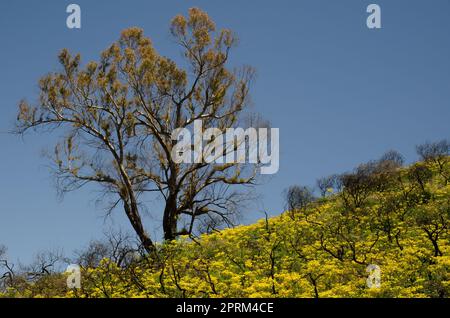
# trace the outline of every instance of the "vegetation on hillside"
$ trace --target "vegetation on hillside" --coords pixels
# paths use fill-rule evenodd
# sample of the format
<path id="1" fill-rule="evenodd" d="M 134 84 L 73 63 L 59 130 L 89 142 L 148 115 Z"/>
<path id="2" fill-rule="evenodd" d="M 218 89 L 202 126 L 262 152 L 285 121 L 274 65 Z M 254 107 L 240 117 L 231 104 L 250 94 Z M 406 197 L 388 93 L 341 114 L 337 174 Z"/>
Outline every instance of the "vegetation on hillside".
<path id="1" fill-rule="evenodd" d="M 277 217 L 263 219 L 255 224 L 228 229 L 191 239 L 186 236 L 157 246 L 157 255 L 140 257 L 106 258 L 85 263 L 82 267 L 82 289 L 67 290 L 65 276 L 61 274 L 44 275 L 30 282 L 24 279 L 14 278 L 4 287 L 4 296 L 23 297 L 261 297 L 450 297 L 450 244 L 449 240 L 450 204 L 450 159 L 448 155 L 448 142 L 420 145 L 417 149 L 423 160 L 405 168 L 400 157 L 392 151 L 378 161 L 361 165 L 350 173 L 322 179 L 318 182 L 321 198 L 314 198 L 307 188 L 295 187 L 288 190 L 289 210 Z M 377 265 L 381 272 L 380 286 L 368 287 L 368 265 Z"/>

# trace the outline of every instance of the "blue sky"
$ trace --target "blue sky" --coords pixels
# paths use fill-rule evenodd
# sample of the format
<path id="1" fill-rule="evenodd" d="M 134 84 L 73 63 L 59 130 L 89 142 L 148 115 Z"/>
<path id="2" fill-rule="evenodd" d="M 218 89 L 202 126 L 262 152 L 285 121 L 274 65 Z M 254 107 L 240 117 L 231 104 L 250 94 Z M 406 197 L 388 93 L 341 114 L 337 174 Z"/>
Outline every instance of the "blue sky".
<path id="1" fill-rule="evenodd" d="M 130 229 L 120 210 L 105 220 L 101 207 L 95 203 L 95 189 L 91 188 L 68 194 L 62 201 L 58 199 L 45 159 L 40 156 L 41 150 L 51 146 L 55 136 L 30 134 L 23 140 L 7 133 L 14 124 L 18 100 L 25 97 L 32 102 L 38 95 L 37 82 L 40 76 L 57 69 L 57 54 L 63 47 L 81 53 L 84 61 L 97 59 L 100 52 L 118 38 L 121 30 L 131 26 L 140 26 L 152 40 L 159 53 L 177 59 L 180 53 L 170 37 L 168 30 L 170 18 L 194 6 L 205 9 L 219 26 L 233 29 L 240 37 L 240 45 L 232 55 L 232 64 L 249 64 L 257 68 L 258 76 L 252 90 L 255 110 L 271 121 L 273 127 L 280 127 L 281 144 L 279 173 L 258 188 L 262 202 L 246 214 L 246 223 L 261 217 L 262 207 L 274 215 L 281 213 L 283 207 L 282 190 L 292 184 L 312 185 L 317 177 L 348 170 L 361 162 L 376 158 L 386 150 L 393 148 L 404 154 L 409 162 L 415 160 L 414 145 L 423 141 L 450 138 L 450 0 L 409 0 L 383 1 L 379 0 L 231 1 L 102 1 L 63 0 L 29 1 L 0 1 L 0 142 L 2 153 L 0 160 L 0 243 L 8 246 L 10 258 L 28 262 L 37 251 L 50 248 L 63 248 L 67 254 L 86 245 L 89 240 L 102 236 L 102 231 L 110 227 Z M 82 30 L 69 30 L 66 26 L 66 6 L 71 3 L 80 4 L 82 11 Z M 382 30 L 369 30 L 366 26 L 366 6 L 371 3 L 379 4 L 382 11 Z M 160 231 L 157 219 L 147 218 L 146 223 L 154 237 Z"/>

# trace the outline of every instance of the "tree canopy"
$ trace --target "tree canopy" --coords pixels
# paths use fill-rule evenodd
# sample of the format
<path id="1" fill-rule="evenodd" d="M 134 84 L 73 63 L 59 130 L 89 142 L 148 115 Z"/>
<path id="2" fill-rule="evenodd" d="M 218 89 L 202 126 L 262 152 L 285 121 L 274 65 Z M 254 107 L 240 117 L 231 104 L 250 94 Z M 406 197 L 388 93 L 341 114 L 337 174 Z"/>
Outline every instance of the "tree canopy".
<path id="1" fill-rule="evenodd" d="M 164 239 L 171 240 L 180 235 L 195 235 L 205 228 L 217 228 L 220 224 L 233 224 L 234 207 L 243 199 L 233 185 L 254 184 L 256 169 L 239 163 L 212 164 L 203 162 L 177 163 L 171 155 L 175 144 L 171 137 L 174 130 L 181 128 L 192 128 L 194 121 L 201 120 L 205 129 L 213 127 L 223 132 L 226 128 L 236 126 L 243 117 L 249 101 L 249 88 L 254 72 L 250 67 L 231 69 L 227 66 L 230 52 L 237 42 L 234 34 L 228 29 L 216 30 L 216 26 L 206 13 L 194 7 L 186 17 L 179 15 L 172 20 L 170 31 L 183 54 L 185 69 L 179 66 L 172 60 L 157 53 L 151 42 L 138 27 L 123 30 L 119 40 L 103 52 L 99 60 L 82 65 L 80 55 L 72 55 L 65 49 L 58 56 L 63 70 L 45 75 L 39 82 L 40 95 L 38 105 L 31 105 L 24 100 L 20 103 L 16 131 L 23 133 L 31 129 L 42 131 L 61 131 L 65 136 L 55 147 L 51 157 L 60 192 L 76 190 L 89 183 L 98 185 L 109 202 L 108 210 L 121 206 L 139 239 L 148 252 L 155 252 L 154 241 L 143 226 L 142 215 L 144 196 L 154 194 L 163 199 L 164 205 L 161 212 Z"/>

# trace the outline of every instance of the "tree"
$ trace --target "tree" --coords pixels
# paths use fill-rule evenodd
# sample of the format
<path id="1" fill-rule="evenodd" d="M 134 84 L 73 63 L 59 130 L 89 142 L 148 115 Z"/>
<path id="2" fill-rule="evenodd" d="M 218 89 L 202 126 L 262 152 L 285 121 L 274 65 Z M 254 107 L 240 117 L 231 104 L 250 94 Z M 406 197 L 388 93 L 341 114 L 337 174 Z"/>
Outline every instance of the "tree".
<path id="1" fill-rule="evenodd" d="M 412 165 L 408 171 L 408 178 L 412 185 L 417 185 L 423 194 L 428 193 L 426 189 L 426 183 L 433 178 L 433 173 L 429 167 L 428 167 L 423 163 L 417 163 L 413 165 Z"/>
<path id="2" fill-rule="evenodd" d="M 442 140 L 438 142 L 427 142 L 423 144 L 416 146 L 416 150 L 418 155 L 419 155 L 420 159 L 426 162 L 433 162 L 437 164 L 439 172 L 443 177 L 446 184 L 450 181 L 450 176 L 446 170 L 448 161 L 448 157 L 450 153 L 450 142 L 447 140 Z"/>
<path id="3" fill-rule="evenodd" d="M 36 254 L 32 263 L 25 266 L 21 265 L 20 268 L 21 274 L 25 276 L 29 281 L 34 281 L 40 278 L 45 276 L 49 276 L 58 272 L 62 270 L 67 263 L 62 251 L 60 250 L 46 250 Z"/>
<path id="4" fill-rule="evenodd" d="M 339 177 L 340 176 L 335 174 L 326 177 L 322 177 L 317 180 L 316 183 L 322 197 L 325 197 L 328 192 L 333 191 L 340 191 Z"/>
<path id="5" fill-rule="evenodd" d="M 402 167 L 405 161 L 403 155 L 398 152 L 399 151 L 393 150 L 389 150 L 381 156 L 381 157 L 378 161 L 380 165 L 383 165 L 390 164 L 391 167 L 396 167 L 394 168 Z"/>
<path id="6" fill-rule="evenodd" d="M 6 247 L 4 245 L 0 244 L 0 258 L 4 257 L 6 253 Z"/>
<path id="7" fill-rule="evenodd" d="M 450 142 L 446 140 L 442 140 L 438 142 L 427 142 L 423 144 L 417 145 L 416 148 L 417 153 L 420 157 L 420 159 L 424 161 L 433 160 L 443 157 L 448 156 L 450 152 Z"/>
<path id="8" fill-rule="evenodd" d="M 289 211 L 293 211 L 306 208 L 308 204 L 312 203 L 315 199 L 312 191 L 308 187 L 295 185 L 288 188 L 285 193 L 286 203 L 286 207 Z"/>
<path id="9" fill-rule="evenodd" d="M 189 17 L 177 16 L 172 20 L 171 33 L 181 49 L 187 65 L 187 70 L 182 69 L 173 61 L 158 54 L 141 29 L 131 28 L 123 31 L 119 40 L 103 52 L 99 62 L 90 62 L 82 69 L 80 54 L 73 56 L 65 49 L 58 55 L 63 70 L 43 77 L 39 82 L 40 94 L 39 104 L 35 107 L 22 100 L 19 106 L 17 131 L 22 134 L 32 128 L 42 131 L 46 128 L 64 131 L 65 138 L 56 145 L 52 158 L 58 182 L 58 188 L 62 193 L 78 189 L 90 182 L 100 186 L 105 194 L 112 198 L 109 210 L 121 205 L 129 221 L 145 249 L 152 254 L 155 250 L 154 243 L 144 228 L 142 221 L 143 197 L 151 194 L 163 197 L 164 205 L 162 213 L 164 238 L 171 241 L 181 234 L 193 235 L 195 222 L 200 219 L 218 216 L 224 221 L 229 220 L 229 208 L 240 200 L 232 185 L 248 185 L 254 183 L 256 165 L 251 167 L 238 163 L 210 164 L 203 162 L 195 162 L 191 164 L 177 163 L 171 155 L 176 143 L 171 137 L 175 129 L 182 128 L 192 129 L 196 120 L 202 120 L 203 129 L 214 127 L 223 132 L 227 128 L 237 125 L 249 102 L 249 86 L 254 71 L 248 66 L 233 71 L 227 68 L 228 54 L 237 41 L 230 30 L 216 31 L 215 25 L 205 12 L 194 8 L 189 10 Z M 234 150 L 240 145 L 236 141 L 232 147 L 225 148 L 224 153 Z M 179 229 L 180 221 L 188 218 L 186 228 Z"/>
<path id="10" fill-rule="evenodd" d="M 358 165 L 352 172 L 343 174 L 338 177 L 339 183 L 343 188 L 342 196 L 346 204 L 350 207 L 349 203 L 352 203 L 354 207 L 360 207 L 373 191 L 383 192 L 395 186 L 397 181 L 395 177 L 398 169 L 403 165 L 404 161 L 403 156 L 399 153 L 397 151 L 391 150 L 382 155 L 379 160 L 374 160 Z"/>
<path id="11" fill-rule="evenodd" d="M 107 259 L 115 263 L 119 267 L 123 267 L 128 266 L 140 255 L 139 250 L 135 248 L 130 236 L 119 231 L 119 232 L 110 231 L 105 233 L 105 238 L 101 240 L 94 240 L 89 243 L 86 249 L 76 252 L 76 257 L 73 263 L 78 264 L 84 268 L 93 268 L 99 266 L 99 265 L 103 259 Z"/>
<path id="12" fill-rule="evenodd" d="M 13 265 L 9 263 L 7 258 L 6 257 L 7 248 L 3 245 L 0 244 L 0 292 L 6 289 L 12 281 L 14 276 L 14 265 Z"/>
<path id="13" fill-rule="evenodd" d="M 361 164 L 350 173 L 345 173 L 340 176 L 341 184 L 342 182 L 343 188 L 342 197 L 345 203 L 348 208 L 356 208 L 361 207 L 374 189 L 373 177 L 376 166 L 375 162 L 370 162 L 365 164 Z"/>

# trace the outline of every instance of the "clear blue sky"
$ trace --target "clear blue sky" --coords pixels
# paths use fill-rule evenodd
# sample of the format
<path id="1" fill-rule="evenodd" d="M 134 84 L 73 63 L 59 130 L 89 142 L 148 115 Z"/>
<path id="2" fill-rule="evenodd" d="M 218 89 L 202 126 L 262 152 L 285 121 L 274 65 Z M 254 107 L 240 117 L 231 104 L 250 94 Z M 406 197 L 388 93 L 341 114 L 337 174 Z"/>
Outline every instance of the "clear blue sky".
<path id="1" fill-rule="evenodd" d="M 415 160 L 414 145 L 420 142 L 450 137 L 450 0 L 388 0 L 228 1 L 83 1 L 31 1 L 0 1 L 0 143 L 2 151 L 0 159 L 0 244 L 8 245 L 10 257 L 27 262 L 39 249 L 62 248 L 69 254 L 75 249 L 83 247 L 90 239 L 101 237 L 102 230 L 112 226 L 130 230 L 120 211 L 105 221 L 101 208 L 95 204 L 95 193 L 88 189 L 67 195 L 63 201 L 58 201 L 45 159 L 40 156 L 41 149 L 52 146 L 52 136 L 30 134 L 24 140 L 5 133 L 11 128 L 16 116 L 17 102 L 24 97 L 33 102 L 37 95 L 37 80 L 47 72 L 57 69 L 57 53 L 64 47 L 82 54 L 84 61 L 97 59 L 99 52 L 117 39 L 122 29 L 132 26 L 142 27 L 161 54 L 174 58 L 180 53 L 169 37 L 168 27 L 170 19 L 178 13 L 186 13 L 189 7 L 197 6 L 207 11 L 220 27 L 228 27 L 237 32 L 241 43 L 232 56 L 234 64 L 252 64 L 259 73 L 252 92 L 255 109 L 281 130 L 280 172 L 258 190 L 262 197 L 260 206 L 247 213 L 246 223 L 261 217 L 259 210 L 263 207 L 273 215 L 279 214 L 283 209 L 282 190 L 293 183 L 312 185 L 317 177 L 351 169 L 357 164 L 377 157 L 386 150 L 393 148 L 403 153 L 409 161 Z M 72 2 L 82 7 L 82 30 L 68 30 L 65 25 L 65 7 Z M 366 26 L 366 6 L 371 3 L 380 4 L 382 11 L 382 30 L 369 30 Z M 160 232 L 149 217 L 146 222 L 154 234 Z"/>

